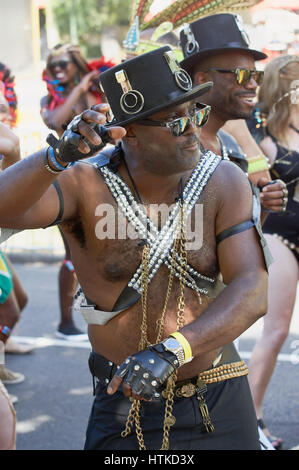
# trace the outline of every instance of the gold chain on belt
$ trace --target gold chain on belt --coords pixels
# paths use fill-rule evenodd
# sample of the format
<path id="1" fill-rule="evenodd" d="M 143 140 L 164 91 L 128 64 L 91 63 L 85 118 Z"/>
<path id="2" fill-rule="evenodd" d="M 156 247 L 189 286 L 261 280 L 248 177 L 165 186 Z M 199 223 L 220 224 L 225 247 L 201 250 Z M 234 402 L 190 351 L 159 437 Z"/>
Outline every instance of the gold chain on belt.
<path id="1" fill-rule="evenodd" d="M 166 310 L 173 284 L 177 252 L 180 254 L 179 276 L 180 288 L 180 295 L 178 300 L 177 329 L 181 329 L 184 325 L 185 293 L 186 272 L 187 262 L 185 221 L 184 206 L 180 198 L 180 218 L 176 235 L 174 241 L 171 260 L 171 266 L 163 310 L 160 317 L 157 321 L 157 334 L 156 343 L 161 342 L 163 336 Z M 142 309 L 141 336 L 139 346 L 139 350 L 143 350 L 150 345 L 147 333 L 147 305 L 148 283 L 149 270 L 150 248 L 148 244 L 145 244 L 142 255 L 142 275 L 141 279 L 142 293 L 141 297 Z M 170 429 L 175 423 L 175 418 L 173 415 L 174 393 L 177 376 L 177 372 L 174 372 L 168 379 L 164 393 L 166 398 L 163 429 L 163 436 L 161 450 L 165 450 L 169 449 L 169 435 Z M 140 423 L 140 400 L 134 399 L 128 415 L 125 428 L 120 436 L 125 437 L 132 432 L 133 423 L 135 427 L 139 448 L 139 450 L 146 450 L 142 429 Z"/>

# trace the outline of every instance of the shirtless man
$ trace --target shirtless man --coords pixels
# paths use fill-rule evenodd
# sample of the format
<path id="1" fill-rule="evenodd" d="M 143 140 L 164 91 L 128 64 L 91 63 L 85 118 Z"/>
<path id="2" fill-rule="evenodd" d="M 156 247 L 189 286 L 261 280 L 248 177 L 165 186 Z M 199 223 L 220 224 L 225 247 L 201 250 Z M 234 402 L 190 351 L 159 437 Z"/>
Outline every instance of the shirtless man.
<path id="1" fill-rule="evenodd" d="M 73 120 L 60 140 L 48 139 L 52 147 L 37 153 L 7 170 L 4 179 L 0 174 L 0 223 L 2 227 L 23 228 L 45 227 L 53 222 L 59 212 L 60 226 L 68 241 L 79 281 L 86 298 L 82 311 L 89 325 L 88 331 L 93 351 L 89 362 L 92 375 L 97 378 L 96 396 L 87 432 L 85 449 L 160 449 L 188 449 L 259 449 L 256 420 L 246 376 L 247 369 L 230 343 L 266 312 L 267 273 L 258 234 L 252 221 L 253 201 L 247 178 L 237 166 L 209 152 L 200 153 L 200 128 L 208 117 L 209 108 L 200 104 L 198 98 L 213 85 L 208 83 L 192 88 L 192 81 L 175 60 L 170 47 L 166 46 L 112 68 L 101 75 L 101 83 L 115 118 L 107 126 L 111 138 L 122 139 L 118 148 L 77 163 L 64 171 L 68 161 L 90 155 L 102 140 L 89 123 L 104 123 L 108 105 L 99 105 Z M 103 204 L 126 211 L 131 225 L 139 232 L 143 241 L 135 237 L 100 239 L 95 228 L 99 219 L 98 213 Z M 201 248 L 188 251 L 186 260 L 184 222 L 189 210 L 193 219 L 199 204 L 203 210 L 203 243 Z M 159 231 L 147 220 L 142 219 L 142 210 L 148 211 L 152 204 L 174 205 L 172 223 Z M 224 230 L 242 223 L 244 230 L 236 235 L 226 238 Z M 64 198 L 64 210 L 60 212 L 58 193 L 52 182 L 59 181 L 60 199 Z M 143 209 L 130 211 L 136 199 L 143 202 Z M 142 297 L 136 285 L 140 280 L 142 287 Z M 135 223 L 134 214 L 138 212 L 140 223 Z M 220 271 L 224 282 L 221 291 Z M 137 276 L 129 283 L 136 270 Z M 137 435 L 131 428 L 135 424 Z"/>

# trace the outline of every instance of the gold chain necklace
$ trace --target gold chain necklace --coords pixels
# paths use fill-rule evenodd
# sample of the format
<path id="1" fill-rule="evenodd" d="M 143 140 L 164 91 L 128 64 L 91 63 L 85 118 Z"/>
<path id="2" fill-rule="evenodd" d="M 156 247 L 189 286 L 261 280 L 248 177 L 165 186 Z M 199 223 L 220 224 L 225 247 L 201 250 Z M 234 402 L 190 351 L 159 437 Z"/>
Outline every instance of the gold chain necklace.
<path id="1" fill-rule="evenodd" d="M 176 254 L 179 253 L 181 261 L 179 266 L 180 272 L 180 295 L 178 300 L 177 329 L 181 329 L 184 325 L 185 293 L 187 259 L 186 244 L 186 235 L 184 205 L 180 198 L 180 218 L 176 235 L 174 241 L 172 253 L 172 258 L 167 290 L 164 305 L 160 319 L 157 320 L 157 334 L 156 343 L 160 342 L 163 336 L 166 311 L 172 288 L 173 282 L 176 258 Z M 147 243 L 143 248 L 142 259 L 142 297 L 141 295 L 142 309 L 141 336 L 139 344 L 139 350 L 143 350 L 150 345 L 147 333 L 147 302 L 150 248 Z M 175 372 L 168 378 L 164 395 L 166 399 L 163 429 L 163 436 L 161 450 L 165 450 L 169 449 L 169 435 L 170 429 L 175 423 L 175 417 L 173 416 L 174 392 L 175 385 L 177 378 L 177 372 Z M 134 399 L 128 415 L 125 428 L 120 436 L 125 437 L 131 433 L 134 423 L 139 447 L 139 450 L 146 450 L 143 434 L 140 422 L 140 400 Z"/>

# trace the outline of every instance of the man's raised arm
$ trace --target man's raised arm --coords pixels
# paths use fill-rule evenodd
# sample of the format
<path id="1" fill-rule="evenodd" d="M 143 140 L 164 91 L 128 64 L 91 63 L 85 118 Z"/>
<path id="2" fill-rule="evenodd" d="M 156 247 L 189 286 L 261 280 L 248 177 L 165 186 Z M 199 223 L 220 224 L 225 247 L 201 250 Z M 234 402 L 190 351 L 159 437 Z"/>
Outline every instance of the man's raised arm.
<path id="1" fill-rule="evenodd" d="M 96 152 L 103 146 L 100 132 L 96 132 L 106 120 L 105 114 L 110 107 L 106 104 L 101 104 L 86 111 L 72 121 L 59 141 L 52 136 L 50 143 L 55 148 L 44 149 L 13 165 L 0 175 L 0 226 L 12 228 L 34 228 L 46 226 L 54 220 L 57 214 L 58 200 L 54 188 L 50 186 L 54 181 L 72 161 L 79 160 Z M 108 138 L 113 139 L 119 139 L 125 134 L 125 130 L 118 127 L 108 129 Z M 99 128 L 93 129 L 93 126 L 99 124 Z M 107 131 L 103 130 L 107 139 Z"/>

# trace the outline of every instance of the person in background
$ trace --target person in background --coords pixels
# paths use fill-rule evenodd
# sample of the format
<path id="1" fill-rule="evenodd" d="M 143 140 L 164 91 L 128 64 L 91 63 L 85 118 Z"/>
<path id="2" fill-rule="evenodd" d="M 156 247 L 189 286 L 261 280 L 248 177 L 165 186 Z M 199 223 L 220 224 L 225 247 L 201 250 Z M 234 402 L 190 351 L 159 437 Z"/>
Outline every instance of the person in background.
<path id="1" fill-rule="evenodd" d="M 286 183 L 276 174 L 272 173 L 272 182 L 268 170 L 268 162 L 263 153 L 251 136 L 244 120 L 252 116 L 257 89 L 262 82 L 263 72 L 256 69 L 255 61 L 263 60 L 266 56 L 262 52 L 251 49 L 240 18 L 236 15 L 226 13 L 213 15 L 201 19 L 185 27 L 181 32 L 181 44 L 186 58 L 180 63 L 191 75 L 197 85 L 211 80 L 215 84 L 210 91 L 203 96 L 203 102 L 211 106 L 211 114 L 208 122 L 201 132 L 201 142 L 204 147 L 235 162 L 248 174 L 254 193 L 258 194 L 261 204 L 261 221 L 263 228 L 270 210 L 275 212 L 279 218 L 287 203 L 287 194 Z M 265 435 L 270 436 L 262 422 L 258 420 L 259 427 L 263 430 Z M 262 355 L 258 359 L 261 368 L 266 366 Z M 210 36 L 210 30 L 219 30 L 218 36 Z M 281 443 L 270 438 L 273 446 L 277 448 Z M 234 126 L 237 136 L 231 132 Z M 270 272 L 274 270 L 271 265 Z"/>
<path id="2" fill-rule="evenodd" d="M 114 65 L 111 61 L 106 61 L 104 57 L 88 62 L 84 59 L 78 46 L 67 44 L 58 44 L 49 53 L 46 64 L 46 68 L 43 73 L 43 79 L 46 83 L 48 94 L 41 99 L 41 116 L 44 122 L 49 129 L 56 131 L 57 135 L 61 136 L 66 125 L 77 115 L 87 108 L 105 101 L 105 98 L 99 87 L 99 74 Z M 65 248 L 65 258 L 59 270 L 59 281 L 60 323 L 56 332 L 56 336 L 63 339 L 80 341 L 87 340 L 87 335 L 74 325 L 72 306 L 77 284 L 77 279 L 71 258 L 69 247 L 61 230 L 59 228 Z"/>
<path id="3" fill-rule="evenodd" d="M 33 348 L 13 342 L 9 337 L 13 329 L 20 318 L 20 314 L 27 302 L 27 295 L 22 286 L 8 258 L 0 250 L 0 424 L 0 450 L 11 450 L 15 449 L 16 434 L 16 414 L 13 405 L 18 401 L 17 397 L 8 393 L 6 386 L 23 382 L 25 378 L 23 374 L 9 370 L 5 364 L 5 356 L 7 352 L 16 353 L 23 353 L 30 352 Z M 19 144 L 18 138 L 13 131 L 0 121 L 0 152 L 1 156 L 0 165 L 0 172 L 8 167 L 20 159 Z M 2 121 L 9 123 L 14 122 L 10 115 L 8 104 L 3 95 L 0 98 L 1 105 L 6 106 L 0 110 L 6 118 Z"/>
<path id="4" fill-rule="evenodd" d="M 17 98 L 14 87 L 14 78 L 6 65 L 0 62 L 0 120 L 1 124 L 0 133 L 0 170 L 4 170 L 11 165 L 20 159 L 20 151 L 19 140 L 16 134 L 10 130 L 15 128 L 17 124 Z M 21 312 L 28 302 L 28 297 L 7 255 L 1 252 L 2 259 L 4 259 L 5 266 L 8 266 L 12 277 L 13 288 L 12 291 L 13 300 L 9 309 L 17 311 L 14 315 L 18 321 Z M 6 343 L 5 348 L 5 353 L 16 354 L 24 354 L 29 353 L 33 350 L 33 346 L 18 344 L 10 338 Z M 8 382 L 16 380 L 10 373 L 6 373 L 5 378 Z M 4 305 L 6 309 L 10 301 Z"/>
<path id="5" fill-rule="evenodd" d="M 0 450 L 14 450 L 16 442 L 16 413 L 14 409 L 10 398 L 8 394 L 6 389 L 0 379 L 0 424 L 1 422 L 0 431 Z"/>
<path id="6" fill-rule="evenodd" d="M 272 59 L 265 68 L 264 80 L 258 92 L 258 103 L 254 110 L 253 117 L 247 121 L 248 128 L 263 152 L 268 157 L 271 166 L 270 171 L 272 178 L 278 178 L 286 183 L 288 194 L 288 202 L 283 213 L 270 212 L 263 226 L 263 230 L 274 258 L 274 263 L 270 266 L 269 279 L 268 311 L 264 318 L 264 327 L 262 335 L 254 347 L 249 364 L 249 379 L 259 423 L 271 440 L 274 447 L 281 448 L 282 444 L 282 439 L 271 435 L 264 422 L 262 406 L 265 394 L 276 364 L 278 355 L 288 334 L 296 297 L 299 270 L 298 266 L 299 256 L 299 98 L 298 94 L 299 62 L 299 57 L 294 55 L 284 55 Z"/>

